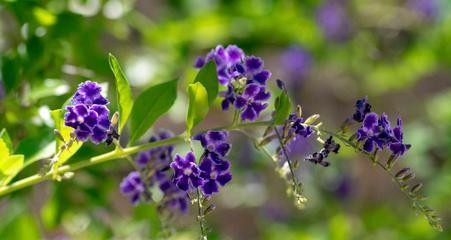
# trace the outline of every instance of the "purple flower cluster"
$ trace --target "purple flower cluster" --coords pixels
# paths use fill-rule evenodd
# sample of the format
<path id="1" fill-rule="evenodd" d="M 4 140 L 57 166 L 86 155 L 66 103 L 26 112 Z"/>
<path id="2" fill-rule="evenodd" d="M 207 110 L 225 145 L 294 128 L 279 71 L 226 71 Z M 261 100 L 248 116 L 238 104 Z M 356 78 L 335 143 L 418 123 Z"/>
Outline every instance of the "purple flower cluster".
<path id="1" fill-rule="evenodd" d="M 255 121 L 263 110 L 267 107 L 266 101 L 270 98 L 270 94 L 266 89 L 266 81 L 271 77 L 271 73 L 264 68 L 264 63 L 262 59 L 254 56 L 245 56 L 243 50 L 234 45 L 230 45 L 225 48 L 220 45 L 209 52 L 205 58 L 199 57 L 194 65 L 195 68 L 202 68 L 207 61 L 214 61 L 217 66 L 218 79 L 221 84 L 227 86 L 227 90 L 219 94 L 224 98 L 222 102 L 222 110 L 228 110 L 232 104 L 236 109 L 240 111 L 240 116 L 243 121 Z"/>
<path id="2" fill-rule="evenodd" d="M 293 131 L 296 136 L 298 136 L 306 138 L 310 137 L 313 133 L 313 130 L 311 126 L 306 124 L 305 123 L 305 119 L 301 117 L 299 117 L 296 113 L 292 113 L 291 115 L 290 113 L 288 120 L 291 127 L 291 129 L 289 130 Z"/>
<path id="3" fill-rule="evenodd" d="M 172 155 L 174 147 L 171 145 L 167 145 L 140 152 L 135 159 L 136 166 L 141 170 L 133 172 L 123 180 L 120 186 L 120 189 L 122 193 L 130 198 L 130 202 L 134 205 L 138 204 L 142 200 L 146 200 L 152 198 L 148 190 L 153 186 L 158 186 L 163 194 L 163 198 L 159 205 L 161 207 L 165 207 L 171 209 L 178 209 L 182 212 L 187 212 L 188 208 L 188 197 L 186 193 L 180 190 L 172 181 L 172 175 L 169 171 L 173 156 Z M 149 142 L 154 142 L 173 137 L 173 134 L 167 131 L 161 131 L 156 135 L 151 137 Z"/>
<path id="4" fill-rule="evenodd" d="M 435 19 L 438 16 L 439 12 L 439 5 L 437 0 L 409 0 L 407 3 L 408 7 L 414 11 L 420 14 L 425 18 L 431 20 Z"/>
<path id="5" fill-rule="evenodd" d="M 323 5 L 318 8 L 317 13 L 317 23 L 321 28 L 326 38 L 332 41 L 341 41 L 345 40 L 350 36 L 351 30 L 351 23 L 346 11 L 346 6 L 345 4 L 346 0 L 327 0 Z"/>
<path id="6" fill-rule="evenodd" d="M 96 82 L 87 81 L 80 84 L 77 91 L 73 97 L 71 103 L 73 104 L 66 107 L 65 121 L 65 125 L 75 129 L 76 140 L 86 142 L 89 138 L 93 143 L 97 144 L 108 139 L 108 134 L 111 124 L 109 117 L 109 110 L 106 106 L 109 104 L 108 100 L 101 95 L 101 88 Z"/>
<path id="7" fill-rule="evenodd" d="M 392 128 L 386 114 L 382 114 L 380 117 L 375 113 L 373 112 L 366 115 L 363 121 L 362 126 L 358 129 L 357 134 L 357 139 L 359 142 L 363 142 L 363 150 L 367 152 L 373 152 L 376 148 L 381 150 L 388 146 L 393 155 L 398 156 L 402 156 L 405 152 L 409 150 L 411 146 L 410 144 L 404 144 L 403 139 L 403 129 L 402 121 L 400 117 L 398 117 L 396 126 Z"/>
<path id="8" fill-rule="evenodd" d="M 281 66 L 283 69 L 287 79 L 292 82 L 299 81 L 307 74 L 311 67 L 312 63 L 312 59 L 310 53 L 306 49 L 299 47 L 291 47 L 286 49 L 283 53 L 281 57 L 281 61 L 282 65 Z"/>
<path id="9" fill-rule="evenodd" d="M 219 191 L 219 185 L 222 186 L 226 185 L 233 178 L 229 171 L 230 167 L 230 162 L 224 159 L 231 147 L 227 142 L 228 133 L 224 131 L 210 131 L 205 134 L 200 134 L 194 137 L 195 140 L 199 140 L 204 149 L 199 165 L 196 164 L 194 152 L 188 152 L 184 158 L 177 155 L 174 161 L 171 165 L 175 172 L 173 179 L 179 189 L 187 191 L 200 187 L 203 193 L 208 196 Z"/>

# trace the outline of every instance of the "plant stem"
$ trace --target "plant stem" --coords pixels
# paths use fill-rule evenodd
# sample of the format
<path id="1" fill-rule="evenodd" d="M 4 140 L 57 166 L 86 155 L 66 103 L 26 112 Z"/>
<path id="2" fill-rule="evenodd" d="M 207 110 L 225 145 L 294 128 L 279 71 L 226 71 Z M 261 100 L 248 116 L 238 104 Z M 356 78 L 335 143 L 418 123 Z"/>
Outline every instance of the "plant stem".
<path id="1" fill-rule="evenodd" d="M 202 212 L 201 195 L 199 188 L 197 188 L 197 194 L 198 212 L 198 219 L 200 227 L 201 235 L 201 239 L 207 238 L 206 237 L 204 225 L 204 217 Z"/>
<path id="2" fill-rule="evenodd" d="M 44 175 L 37 174 L 17 181 L 9 185 L 0 187 L 0 197 L 23 188 L 51 179 L 55 171 L 62 175 L 67 172 L 72 172 L 87 167 L 105 162 L 116 159 L 119 159 L 139 152 L 145 150 L 166 145 L 181 143 L 185 140 L 183 134 L 175 137 L 153 142 L 121 149 L 116 149 L 110 152 L 82 161 L 69 165 L 62 166 L 50 171 Z M 245 123 L 234 125 L 236 126 L 231 125 L 215 128 L 211 130 L 233 130 L 252 127 L 267 126 L 272 122 L 269 121 L 258 121 L 260 122 Z M 200 132 L 206 132 L 207 130 Z"/>
<path id="3" fill-rule="evenodd" d="M 289 167 L 291 175 L 292 175 L 293 183 L 293 189 L 294 191 L 297 187 L 298 186 L 297 181 L 293 168 L 292 164 L 287 152 L 281 136 L 277 128 L 278 127 L 273 127 L 273 128 L 275 132 L 281 148 Z"/>

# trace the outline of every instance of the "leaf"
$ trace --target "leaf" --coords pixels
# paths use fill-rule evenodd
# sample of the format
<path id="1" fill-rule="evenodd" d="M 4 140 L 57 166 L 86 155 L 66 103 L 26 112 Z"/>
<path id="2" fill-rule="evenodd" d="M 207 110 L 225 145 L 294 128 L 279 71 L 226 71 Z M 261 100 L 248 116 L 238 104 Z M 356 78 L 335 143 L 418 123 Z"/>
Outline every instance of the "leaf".
<path id="1" fill-rule="evenodd" d="M 24 156 L 22 155 L 12 155 L 10 156 L 4 160 L 0 160 L 0 171 L 5 175 L 9 176 L 15 174 L 21 170 L 24 163 Z"/>
<path id="2" fill-rule="evenodd" d="M 9 148 L 8 148 L 6 143 L 5 142 L 1 137 L 0 139 L 0 161 L 3 161 L 3 159 L 7 159 L 9 157 L 10 153 Z"/>
<path id="3" fill-rule="evenodd" d="M 70 134 L 74 129 L 70 127 L 64 125 L 64 120 L 61 109 L 59 109 L 51 111 L 52 120 L 53 118 L 55 125 L 55 129 L 58 130 L 64 139 L 65 142 L 68 142 L 70 138 Z M 56 163 L 59 166 L 63 164 L 78 151 L 81 147 L 83 143 L 83 142 L 79 141 L 75 141 L 71 146 L 63 151 L 62 152 L 58 159 Z M 64 142 L 57 138 L 56 139 L 56 150 L 54 151 L 58 152 L 60 148 L 64 143 Z"/>
<path id="4" fill-rule="evenodd" d="M 195 82 L 197 83 L 189 84 L 188 88 L 189 104 L 186 123 L 187 129 L 188 137 L 190 137 L 192 129 L 202 121 L 208 113 L 209 109 L 208 94 L 206 88 L 199 82 Z"/>
<path id="5" fill-rule="evenodd" d="M 153 86 L 145 90 L 142 94 L 138 96 L 133 106 L 130 117 L 131 121 L 131 133 L 129 145 L 131 145 L 143 135 L 154 123 L 158 118 L 169 110 L 174 103 L 176 99 L 177 95 L 177 80 L 174 80 L 167 82 Z"/>
<path id="6" fill-rule="evenodd" d="M 3 140 L 7 147 L 11 152 L 13 152 L 13 148 L 11 139 L 7 131 L 3 128 L 0 132 L 0 139 L 4 139 Z"/>
<path id="7" fill-rule="evenodd" d="M 277 125 L 284 124 L 285 121 L 288 117 L 291 112 L 292 105 L 288 95 L 284 90 L 276 100 L 275 112 L 274 119 L 274 124 Z"/>
<path id="8" fill-rule="evenodd" d="M 120 66 L 120 65 L 115 56 L 110 53 L 109 56 L 109 62 L 111 70 L 112 70 L 116 80 L 116 84 L 118 97 L 118 106 L 120 119 L 119 120 L 119 125 L 118 130 L 120 134 L 128 119 L 132 110 L 133 104 L 133 99 L 131 89 L 128 81 Z"/>
<path id="9" fill-rule="evenodd" d="M 219 86 L 217 76 L 216 67 L 215 62 L 211 61 L 205 65 L 198 73 L 193 83 L 200 82 L 205 88 L 208 94 L 208 102 L 210 106 L 213 103 L 216 98 L 218 94 L 218 90 Z"/>

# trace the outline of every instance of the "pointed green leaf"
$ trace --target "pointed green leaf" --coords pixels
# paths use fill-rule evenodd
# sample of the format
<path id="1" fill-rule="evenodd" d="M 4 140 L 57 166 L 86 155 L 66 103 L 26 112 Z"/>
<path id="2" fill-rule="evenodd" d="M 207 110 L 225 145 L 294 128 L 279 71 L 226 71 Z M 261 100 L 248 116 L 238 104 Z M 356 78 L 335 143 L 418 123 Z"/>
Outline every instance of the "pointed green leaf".
<path id="1" fill-rule="evenodd" d="M 4 142 L 10 151 L 13 152 L 12 142 L 10 137 L 7 131 L 5 130 L 7 129 L 2 129 L 0 132 L 0 138 L 4 140 Z"/>
<path id="2" fill-rule="evenodd" d="M 292 110 L 292 105 L 290 99 L 288 95 L 284 90 L 276 100 L 275 112 L 274 119 L 274 124 L 278 125 L 283 124 L 288 117 Z"/>
<path id="3" fill-rule="evenodd" d="M 129 145 L 131 145 L 143 135 L 154 123 L 158 118 L 169 110 L 174 103 L 176 99 L 177 95 L 177 80 L 174 80 L 167 82 L 153 86 L 145 90 L 136 100 L 133 106 L 132 111 L 130 116 L 131 122 L 131 133 Z"/>
<path id="4" fill-rule="evenodd" d="M 213 103 L 216 98 L 218 94 L 218 88 L 219 86 L 217 77 L 216 66 L 214 62 L 210 61 L 199 71 L 193 83 L 200 82 L 205 88 L 208 94 L 208 102 L 210 106 Z"/>
<path id="5" fill-rule="evenodd" d="M 59 131 L 66 142 L 70 141 L 70 133 L 75 130 L 74 129 L 70 127 L 64 125 L 64 120 L 63 116 L 62 111 L 61 109 L 59 109 L 51 111 L 51 115 L 55 125 L 55 129 Z M 71 146 L 63 151 L 59 157 L 57 164 L 60 165 L 64 164 L 71 157 L 80 149 L 83 143 L 83 142 L 79 141 L 75 141 Z M 64 144 L 60 139 L 56 138 L 56 152 L 58 151 L 60 147 Z"/>
<path id="6" fill-rule="evenodd" d="M 22 155 L 12 155 L 7 158 L 3 159 L 0 160 L 0 171 L 5 175 L 9 176 L 15 174 L 22 169 L 22 167 L 24 163 L 24 156 Z"/>
<path id="7" fill-rule="evenodd" d="M 189 104 L 186 123 L 188 136 L 189 137 L 193 128 L 197 125 L 204 119 L 207 114 L 209 110 L 208 94 L 206 88 L 199 82 L 195 82 L 197 83 L 189 84 L 188 88 Z"/>
<path id="8" fill-rule="evenodd" d="M 118 101 L 119 117 L 120 115 L 118 130 L 120 134 L 128 119 L 132 110 L 133 104 L 133 99 L 131 89 L 129 83 L 116 58 L 110 53 L 109 56 L 109 62 L 111 70 L 112 70 L 116 80 L 116 84 L 118 97 Z"/>
<path id="9" fill-rule="evenodd" d="M 4 140 L 5 139 L 0 138 L 0 161 L 4 160 L 2 159 L 7 159 L 9 157 L 10 153 L 9 149 L 7 145 Z"/>

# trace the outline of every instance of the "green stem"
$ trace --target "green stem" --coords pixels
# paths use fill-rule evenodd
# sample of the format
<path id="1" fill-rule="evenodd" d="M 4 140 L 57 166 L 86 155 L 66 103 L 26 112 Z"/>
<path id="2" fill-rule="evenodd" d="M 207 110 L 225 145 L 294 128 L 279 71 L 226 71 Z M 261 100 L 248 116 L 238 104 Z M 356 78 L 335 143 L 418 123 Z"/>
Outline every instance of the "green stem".
<path id="1" fill-rule="evenodd" d="M 201 239 L 207 238 L 206 237 L 204 225 L 204 216 L 202 212 L 201 195 L 199 188 L 197 188 L 197 194 L 198 212 L 198 218 L 201 234 Z"/>
<path id="2" fill-rule="evenodd" d="M 275 127 L 273 128 L 275 132 L 281 148 L 289 167 L 291 175 L 292 175 L 293 183 L 293 189 L 294 191 L 296 187 L 297 189 L 298 184 L 297 183 L 297 178 L 296 178 L 292 164 L 287 152 L 281 136 L 277 128 L 278 127 Z"/>
<path id="3" fill-rule="evenodd" d="M 170 145 L 180 143 L 185 140 L 183 134 L 175 137 L 153 142 L 121 149 L 116 149 L 110 152 L 82 161 L 69 165 L 65 165 L 51 171 L 44 175 L 37 174 L 17 181 L 9 185 L 0 187 L 0 197 L 10 193 L 21 189 L 47 180 L 51 180 L 55 171 L 62 175 L 67 172 L 72 172 L 87 167 L 105 162 L 116 159 L 124 158 L 127 156 L 146 150 L 166 145 Z M 259 121 L 261 122 L 244 123 L 233 126 L 225 126 L 212 129 L 213 130 L 234 130 L 244 128 L 267 126 L 272 123 L 268 121 Z M 207 130 L 200 132 L 206 132 Z"/>

